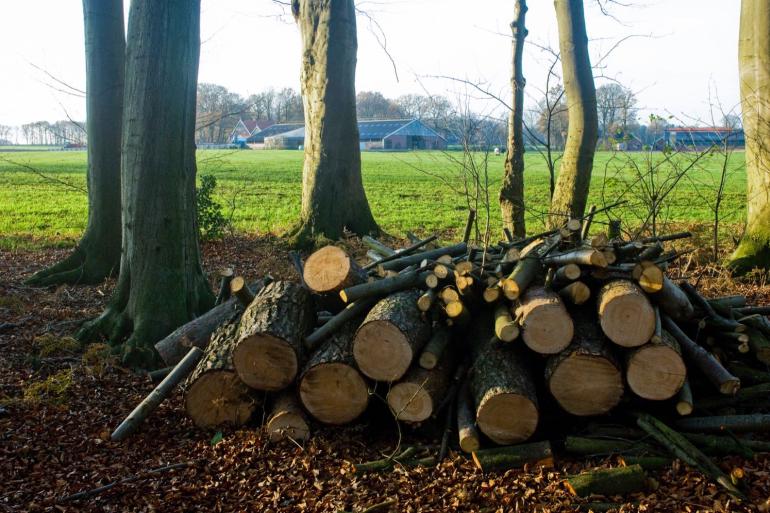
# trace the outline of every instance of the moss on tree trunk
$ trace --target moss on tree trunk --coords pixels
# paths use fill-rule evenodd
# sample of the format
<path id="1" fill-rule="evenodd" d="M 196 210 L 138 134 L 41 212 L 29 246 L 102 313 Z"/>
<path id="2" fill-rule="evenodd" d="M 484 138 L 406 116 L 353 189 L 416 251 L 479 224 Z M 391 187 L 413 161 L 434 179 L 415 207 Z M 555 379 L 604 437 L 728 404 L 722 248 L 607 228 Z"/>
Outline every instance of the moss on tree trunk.
<path id="1" fill-rule="evenodd" d="M 361 166 L 355 95 L 355 79 L 357 44 L 355 9 L 353 0 L 326 1 L 308 0 L 292 0 L 292 10 L 301 33 L 303 44 L 301 82 L 305 116 L 305 141 L 300 224 L 294 234 L 296 243 L 303 246 L 318 235 L 337 240 L 346 228 L 358 234 L 376 233 L 378 229 L 368 204 L 361 177 Z"/>
<path id="2" fill-rule="evenodd" d="M 136 0 L 131 3 L 126 54 L 126 82 L 122 146 L 122 257 L 118 282 L 110 304 L 101 316 L 85 325 L 78 335 L 82 340 L 105 335 L 113 345 L 120 346 L 124 363 L 134 366 L 152 366 L 158 361 L 153 344 L 176 328 L 209 309 L 214 299 L 201 267 L 195 204 L 195 146 L 194 141 L 197 77 L 200 42 L 200 0 L 189 0 L 182 2 L 157 2 L 150 0 Z"/>
<path id="3" fill-rule="evenodd" d="M 587 201 L 595 149 L 598 135 L 598 122 L 596 104 L 596 94 L 588 48 L 588 44 L 582 0 L 555 0 L 556 17 L 558 26 L 565 93 L 567 98 L 569 123 L 566 144 L 552 201 L 549 228 L 560 226 L 565 221 L 565 217 L 579 218 L 583 216 Z"/>
<path id="4" fill-rule="evenodd" d="M 117 271 L 120 263 L 121 237 L 120 189 L 121 125 L 123 106 L 125 44 L 122 0 L 83 0 L 86 68 L 86 93 L 88 153 L 87 181 L 89 210 L 86 229 L 80 241 L 71 254 L 62 261 L 33 275 L 27 282 L 32 285 L 75 284 L 98 283 Z"/>

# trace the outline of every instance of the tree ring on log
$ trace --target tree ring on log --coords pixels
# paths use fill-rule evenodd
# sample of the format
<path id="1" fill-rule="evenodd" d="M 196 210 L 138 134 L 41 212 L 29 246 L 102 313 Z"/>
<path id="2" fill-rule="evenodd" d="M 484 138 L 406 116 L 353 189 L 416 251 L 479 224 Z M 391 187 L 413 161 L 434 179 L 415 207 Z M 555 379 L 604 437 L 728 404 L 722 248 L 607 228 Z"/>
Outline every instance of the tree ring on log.
<path id="1" fill-rule="evenodd" d="M 345 285 L 351 272 L 352 263 L 350 257 L 341 249 L 335 246 L 330 245 L 322 248 L 310 255 L 305 263 L 303 276 L 306 284 L 312 290 L 318 293 L 327 293 L 336 291 Z"/>
<path id="2" fill-rule="evenodd" d="M 512 393 L 494 395 L 483 401 L 477 409 L 477 424 L 480 430 L 494 442 L 503 445 L 517 443 L 527 440 L 534 432 L 537 426 L 539 413 L 535 404 L 528 398 L 523 395 Z"/>
<path id="3" fill-rule="evenodd" d="M 393 323 L 383 320 L 366 322 L 359 329 L 355 337 L 353 352 L 355 360 L 360 370 L 367 376 L 374 380 L 390 382 L 400 379 L 408 370 L 414 356 L 412 347 L 404 333 Z"/>
<path id="4" fill-rule="evenodd" d="M 655 312 L 649 300 L 643 291 L 637 285 L 625 280 L 618 280 L 607 283 L 601 290 L 598 299 L 598 312 L 602 329 L 608 338 L 618 345 L 624 347 L 637 347 L 649 342 L 655 331 Z"/>
<path id="5" fill-rule="evenodd" d="M 318 364 L 309 369 L 301 378 L 299 386 L 299 394 L 303 405 L 313 417 L 323 423 L 337 425 L 343 424 L 353 421 L 363 413 L 368 405 L 369 397 L 367 384 L 356 369 L 345 363 L 336 362 Z"/>
<path id="6" fill-rule="evenodd" d="M 407 422 L 421 422 L 427 420 L 432 414 L 438 405 L 434 405 L 430 395 L 422 383 L 404 382 L 393 386 L 387 395 L 387 401 L 393 413 L 397 419 Z"/>
<path id="7" fill-rule="evenodd" d="M 224 370 L 218 371 L 208 371 L 195 380 L 185 393 L 185 410 L 198 428 L 207 429 L 225 424 L 238 426 L 246 423 L 254 412 L 256 404 L 250 394 L 250 389 L 242 382 L 235 372 Z"/>
<path id="8" fill-rule="evenodd" d="M 548 381 L 548 386 L 551 394 L 565 411 L 571 414 L 579 416 L 586 416 L 603 414 L 609 411 L 620 402 L 624 390 L 621 373 L 613 363 L 605 358 L 577 352 L 573 352 L 555 367 Z"/>
<path id="9" fill-rule="evenodd" d="M 662 345 L 651 345 L 637 350 L 629 357 L 626 376 L 630 388 L 637 396 L 650 400 L 665 400 L 674 396 L 683 386 L 686 376 L 686 367 L 680 355 L 672 348 Z"/>
<path id="10" fill-rule="evenodd" d="M 296 376 L 298 369 L 298 361 L 296 352 L 289 343 L 282 339 L 267 333 L 259 333 L 240 340 L 233 353 L 233 362 L 237 372 L 242 381 L 254 389 L 269 391 L 279 391 L 289 386 Z"/>
<path id="11" fill-rule="evenodd" d="M 563 305 L 557 304 L 545 304 L 533 309 L 527 314 L 522 323 L 522 339 L 529 348 L 540 354 L 556 354 L 565 349 L 571 342 L 574 332 L 574 326 L 571 320 L 565 313 Z"/>

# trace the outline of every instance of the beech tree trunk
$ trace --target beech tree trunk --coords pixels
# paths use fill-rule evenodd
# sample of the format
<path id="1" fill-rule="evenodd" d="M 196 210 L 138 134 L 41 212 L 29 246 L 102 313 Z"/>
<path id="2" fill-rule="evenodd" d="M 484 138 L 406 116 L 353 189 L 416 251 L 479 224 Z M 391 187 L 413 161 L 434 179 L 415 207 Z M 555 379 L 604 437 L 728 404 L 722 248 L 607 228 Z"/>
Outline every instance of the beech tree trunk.
<path id="1" fill-rule="evenodd" d="M 756 267 L 767 269 L 770 265 L 770 148 L 767 143 L 770 139 L 770 4 L 762 0 L 743 0 L 741 4 L 739 43 L 739 66 L 741 105 L 746 143 L 745 154 L 747 177 L 747 227 L 740 244 L 732 256 L 730 266 L 736 274 L 743 274 Z"/>
<path id="2" fill-rule="evenodd" d="M 305 118 L 305 139 L 301 215 L 300 225 L 295 235 L 297 243 L 302 244 L 319 235 L 332 239 L 338 239 L 346 228 L 360 235 L 377 232 L 377 226 L 368 204 L 362 182 L 358 128 L 356 115 L 355 80 L 357 41 L 354 0 L 323 1 L 315 0 L 292 0 L 292 11 L 301 33 L 303 45 L 301 81 Z"/>
<path id="3" fill-rule="evenodd" d="M 589 189 L 595 149 L 598 135 L 598 122 L 596 104 L 596 94 L 588 48 L 588 44 L 582 0 L 554 0 L 559 34 L 564 84 L 568 105 L 568 133 L 559 173 L 551 205 L 552 214 L 549 218 L 549 227 L 554 228 L 562 224 L 566 218 L 579 218 L 584 215 Z"/>
<path id="4" fill-rule="evenodd" d="M 527 10 L 526 0 L 516 0 L 514 7 L 514 20 L 511 24 L 512 36 L 512 75 L 511 79 L 512 95 L 512 109 L 509 115 L 507 149 L 505 164 L 505 171 L 501 187 L 499 198 L 504 227 L 511 231 L 517 237 L 522 238 L 526 236 L 525 220 L 524 187 L 524 155 L 525 149 L 523 133 L 523 112 L 525 79 L 523 73 L 523 59 L 524 43 L 528 32 L 525 26 L 525 17 Z"/>
<path id="5" fill-rule="evenodd" d="M 110 304 L 100 317 L 84 326 L 78 336 L 84 340 L 103 334 L 114 344 L 122 344 L 123 363 L 135 366 L 154 365 L 158 359 L 153 344 L 179 326 L 207 311 L 214 304 L 214 297 L 201 269 L 195 198 L 195 142 L 196 90 L 200 43 L 200 0 L 165 2 L 134 0 L 131 5 L 126 52 L 126 82 L 122 146 L 122 257 L 118 282 Z"/>
<path id="6" fill-rule="evenodd" d="M 79 243 L 66 259 L 33 275 L 27 282 L 32 285 L 73 284 L 85 284 L 98 283 L 119 270 L 121 242 L 121 218 L 120 203 L 121 129 L 123 109 L 125 46 L 123 0 L 83 0 L 86 67 L 86 94 L 88 153 L 87 179 L 89 212 L 86 229 Z"/>

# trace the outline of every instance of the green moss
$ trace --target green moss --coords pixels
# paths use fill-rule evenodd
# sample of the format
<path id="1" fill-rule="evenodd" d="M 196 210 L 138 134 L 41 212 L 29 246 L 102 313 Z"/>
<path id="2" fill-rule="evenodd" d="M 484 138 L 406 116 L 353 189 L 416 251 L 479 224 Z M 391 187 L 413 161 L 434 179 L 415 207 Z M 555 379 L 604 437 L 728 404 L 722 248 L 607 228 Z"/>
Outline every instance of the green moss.
<path id="1" fill-rule="evenodd" d="M 72 369 L 68 369 L 49 376 L 43 380 L 31 382 L 23 387 L 23 393 L 20 401 L 8 400 L 4 404 L 11 404 L 19 402 L 25 405 L 35 406 L 45 404 L 45 405 L 62 406 L 68 402 L 70 388 L 72 387 L 73 381 L 73 373 Z"/>
<path id="2" fill-rule="evenodd" d="M 740 276 L 745 275 L 755 270 L 760 270 L 765 271 L 770 270 L 770 245 L 765 238 L 759 239 L 746 234 L 743 238 L 727 264 L 733 275 Z"/>
<path id="3" fill-rule="evenodd" d="M 58 356 L 70 354 L 77 352 L 81 347 L 79 342 L 75 339 L 71 337 L 58 337 L 49 333 L 36 337 L 33 341 L 33 345 L 39 357 L 43 357 Z"/>

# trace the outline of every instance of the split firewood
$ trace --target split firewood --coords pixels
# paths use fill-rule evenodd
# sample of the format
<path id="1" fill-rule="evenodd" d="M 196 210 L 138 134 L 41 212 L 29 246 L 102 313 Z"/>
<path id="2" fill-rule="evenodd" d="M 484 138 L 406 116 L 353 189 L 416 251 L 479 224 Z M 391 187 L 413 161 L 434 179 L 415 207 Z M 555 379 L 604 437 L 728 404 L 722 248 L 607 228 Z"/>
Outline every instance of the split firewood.
<path id="1" fill-rule="evenodd" d="M 614 280 L 605 284 L 599 292 L 597 300 L 598 314 L 601 328 L 610 340 L 621 347 L 634 347 L 639 346 L 649 341 L 654 333 L 655 327 L 655 313 L 649 300 L 643 291 L 635 284 L 626 280 Z"/>
<path id="2" fill-rule="evenodd" d="M 259 404 L 253 390 L 241 381 L 236 372 L 232 359 L 233 351 L 238 341 L 237 336 L 240 315 L 234 314 L 217 328 L 202 358 L 185 383 L 184 403 L 186 412 L 196 426 L 205 429 L 211 429 L 225 425 L 242 426 L 249 420 Z"/>
<path id="3" fill-rule="evenodd" d="M 681 355 L 681 350 L 678 343 L 667 331 L 663 331 L 660 340 L 656 342 L 651 341 L 644 345 L 629 351 L 626 355 L 626 378 L 630 389 L 641 398 L 652 400 L 665 400 L 675 396 L 684 384 L 686 377 L 686 367 Z"/>
<path id="4" fill-rule="evenodd" d="M 417 291 L 410 290 L 393 294 L 379 301 L 365 318 L 355 335 L 353 345 L 353 354 L 359 369 L 367 376 L 375 380 L 389 382 L 398 380 L 405 374 L 430 336 L 430 326 L 422 317 L 416 303 L 419 296 Z"/>
<path id="5" fill-rule="evenodd" d="M 232 356 L 234 366 L 241 380 L 252 388 L 268 391 L 279 391 L 289 386 L 294 379 L 303 360 L 304 350 L 303 340 L 308 330 L 314 323 L 311 298 L 307 290 L 295 283 L 277 281 L 262 289 L 242 315 L 238 335 L 238 341 Z"/>
<path id="6" fill-rule="evenodd" d="M 515 312 L 516 318 L 520 320 L 522 331 L 522 339 L 529 348 L 538 353 L 545 354 L 554 354 L 560 352 L 568 346 L 573 336 L 573 321 L 560 298 L 557 294 L 542 287 L 531 287 L 523 296 Z"/>
<path id="7" fill-rule="evenodd" d="M 551 356 L 546 363 L 545 378 L 549 391 L 563 409 L 574 415 L 583 416 L 605 414 L 618 404 L 623 394 L 623 379 L 620 366 L 610 350 L 608 343 L 594 322 L 590 321 L 587 316 L 581 315 L 575 325 L 575 336 L 569 346 L 558 354 Z"/>
<path id="8" fill-rule="evenodd" d="M 265 425 L 265 429 L 271 442 L 277 442 L 283 440 L 291 440 L 295 442 L 301 442 L 308 439 L 310 432 L 308 424 L 293 392 L 283 392 L 275 399 L 272 411 Z"/>

